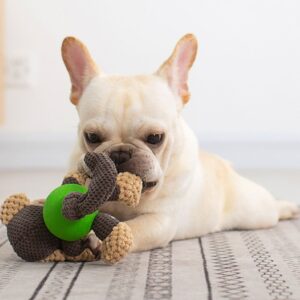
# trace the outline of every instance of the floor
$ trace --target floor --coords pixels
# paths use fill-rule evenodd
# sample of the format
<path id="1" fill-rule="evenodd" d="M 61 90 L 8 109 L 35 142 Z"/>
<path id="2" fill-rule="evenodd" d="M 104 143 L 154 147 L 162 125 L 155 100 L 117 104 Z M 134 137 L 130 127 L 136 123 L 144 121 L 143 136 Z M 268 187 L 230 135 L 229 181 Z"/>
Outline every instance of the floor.
<path id="1" fill-rule="evenodd" d="M 53 189 L 61 183 L 64 174 L 64 170 L 44 170 L 38 171 L 14 171 L 0 172 L 0 202 L 4 200 L 8 195 L 19 192 L 24 192 L 32 199 L 36 199 L 45 197 Z M 283 199 L 293 201 L 300 204 L 300 170 L 241 170 L 240 173 L 249 178 L 264 186 L 268 189 L 279 199 Z"/>
<path id="2" fill-rule="evenodd" d="M 300 299 L 300 247 L 298 242 L 300 237 L 300 219 L 282 222 L 275 227 L 267 230 L 247 231 L 231 231 L 212 234 L 196 239 L 172 242 L 166 247 L 149 251 L 130 254 L 120 263 L 111 267 L 102 262 L 80 263 L 31 263 L 22 261 L 13 251 L 6 235 L 6 227 L 0 225 L 0 299 L 105 299 L 109 300 L 166 299 L 174 300 L 189 299 L 209 299 L 214 300 L 237 299 L 282 299 L 291 300 Z M 25 192 L 33 199 L 43 197 L 59 184 L 64 173 L 62 170 L 52 171 L 10 172 L 0 173 L 0 199 L 14 192 Z M 242 170 L 242 174 L 266 186 L 278 197 L 292 200 L 300 204 L 300 170 L 255 170 Z"/>
<path id="3" fill-rule="evenodd" d="M 293 300 L 300 299 L 300 247 L 299 243 L 300 235 L 300 219 L 280 222 L 276 227 L 264 230 L 242 231 L 230 231 L 211 234 L 195 239 L 177 241 L 170 243 L 166 247 L 143 252 L 131 253 L 118 264 L 111 266 L 107 265 L 102 262 L 76 263 L 67 262 L 61 263 L 48 263 L 26 262 L 17 257 L 7 239 L 5 226 L 0 227 L 0 299 L 11 300 L 25 299 L 36 300 L 50 299 L 65 300 L 94 300 L 98 299 L 109 300 L 153 300 L 158 299 L 171 300 L 194 299 L 223 300 L 235 299 L 244 300 Z"/>

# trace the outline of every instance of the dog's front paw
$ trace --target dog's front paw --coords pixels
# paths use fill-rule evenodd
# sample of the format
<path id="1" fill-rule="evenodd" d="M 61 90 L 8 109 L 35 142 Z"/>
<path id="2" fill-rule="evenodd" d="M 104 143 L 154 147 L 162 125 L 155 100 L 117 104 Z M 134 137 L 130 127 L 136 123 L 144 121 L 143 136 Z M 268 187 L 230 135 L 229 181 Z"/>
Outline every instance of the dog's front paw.
<path id="1" fill-rule="evenodd" d="M 118 174 L 117 179 L 117 185 L 119 189 L 119 193 L 118 200 L 131 207 L 136 207 L 139 203 L 143 186 L 141 178 L 131 173 L 127 172 L 123 172 Z"/>
<path id="2" fill-rule="evenodd" d="M 86 236 L 85 243 L 86 247 L 90 249 L 96 258 L 100 258 L 101 256 L 101 246 L 102 242 L 99 239 L 95 234 L 91 232 L 87 237 Z"/>
<path id="3" fill-rule="evenodd" d="M 121 222 L 114 227 L 112 233 L 103 240 L 101 250 L 101 258 L 108 263 L 113 264 L 118 262 L 128 254 L 132 246 L 133 242 L 133 236 L 130 227 L 125 223 Z"/>

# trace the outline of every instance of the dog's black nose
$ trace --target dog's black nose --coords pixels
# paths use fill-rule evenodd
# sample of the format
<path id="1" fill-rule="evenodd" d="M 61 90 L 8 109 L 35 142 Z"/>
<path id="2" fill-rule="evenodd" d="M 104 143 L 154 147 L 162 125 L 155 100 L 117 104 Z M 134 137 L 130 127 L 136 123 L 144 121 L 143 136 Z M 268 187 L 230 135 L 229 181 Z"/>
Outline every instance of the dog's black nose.
<path id="1" fill-rule="evenodd" d="M 114 151 L 110 153 L 110 157 L 116 165 L 119 165 L 128 161 L 131 157 L 131 153 L 127 151 Z"/>

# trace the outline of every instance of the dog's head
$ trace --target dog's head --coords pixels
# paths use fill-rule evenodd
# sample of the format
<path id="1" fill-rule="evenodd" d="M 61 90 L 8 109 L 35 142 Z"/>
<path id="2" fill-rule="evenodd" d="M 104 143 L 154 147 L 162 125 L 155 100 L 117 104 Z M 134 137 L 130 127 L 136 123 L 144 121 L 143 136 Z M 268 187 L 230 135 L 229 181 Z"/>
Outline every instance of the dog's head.
<path id="1" fill-rule="evenodd" d="M 64 40 L 62 46 L 62 55 L 72 83 L 71 94 L 71 101 L 77 108 L 80 120 L 79 129 L 80 146 L 83 153 L 88 151 L 105 152 L 113 159 L 119 171 L 128 171 L 139 175 L 144 183 L 144 190 L 149 192 L 157 189 L 164 180 L 164 176 L 172 160 L 172 154 L 179 149 L 182 142 L 179 123 L 181 107 L 189 101 L 189 92 L 187 84 L 188 72 L 195 58 L 197 49 L 197 43 L 194 35 L 188 34 L 179 40 L 172 54 L 153 75 L 124 76 L 106 75 L 96 67 L 86 47 L 77 39 L 69 37 Z"/>

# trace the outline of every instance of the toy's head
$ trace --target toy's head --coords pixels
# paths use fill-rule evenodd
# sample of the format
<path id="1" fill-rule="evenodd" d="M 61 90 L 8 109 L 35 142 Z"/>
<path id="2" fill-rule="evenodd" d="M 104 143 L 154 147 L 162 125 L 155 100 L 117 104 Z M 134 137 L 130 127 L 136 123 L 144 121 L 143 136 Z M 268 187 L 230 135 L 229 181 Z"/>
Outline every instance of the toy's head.
<path id="1" fill-rule="evenodd" d="M 34 205 L 30 205 L 29 199 L 23 194 L 15 194 L 6 199 L 2 206 L 0 214 L 0 218 L 3 223 L 7 225 L 7 236 L 15 252 L 22 258 L 28 261 L 35 261 L 43 259 L 59 248 L 59 240 L 54 236 L 50 234 L 44 223 L 42 212 L 42 206 Z"/>

